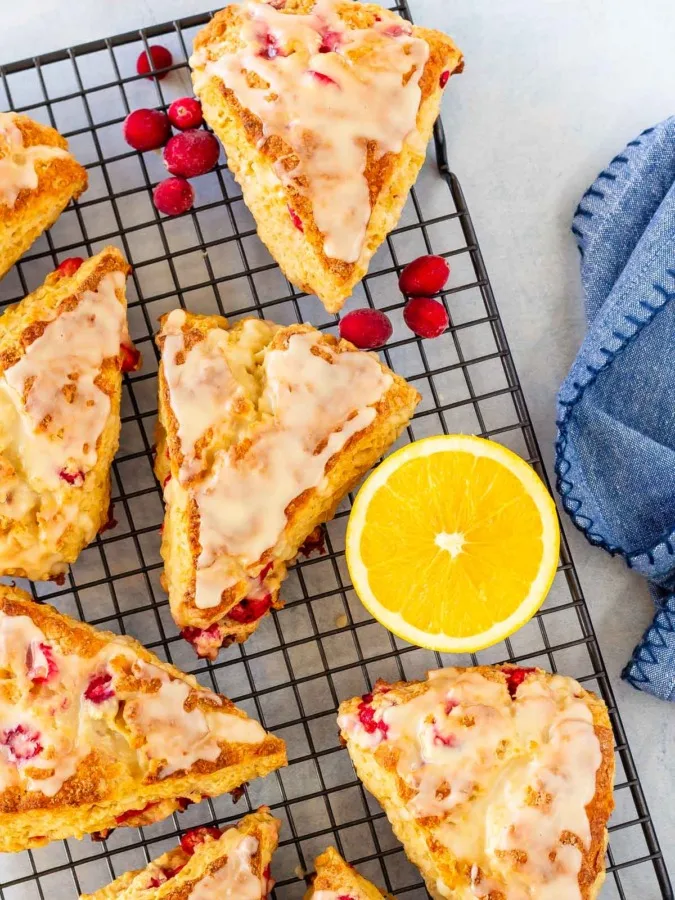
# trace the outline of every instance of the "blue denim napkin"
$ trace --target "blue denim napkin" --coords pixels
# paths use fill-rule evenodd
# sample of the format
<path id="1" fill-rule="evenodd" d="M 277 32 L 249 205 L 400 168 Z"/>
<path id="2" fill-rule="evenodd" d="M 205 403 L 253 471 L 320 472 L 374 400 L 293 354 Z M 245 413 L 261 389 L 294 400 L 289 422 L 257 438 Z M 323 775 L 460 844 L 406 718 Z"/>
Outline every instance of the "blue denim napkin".
<path id="1" fill-rule="evenodd" d="M 575 213 L 572 228 L 580 250 L 582 282 L 585 294 L 588 329 L 583 345 L 559 393 L 556 452 L 557 485 L 565 510 L 590 542 L 623 559 L 631 567 L 649 579 L 657 611 L 653 622 L 636 648 L 622 676 L 635 687 L 667 700 L 675 700 L 675 302 L 675 121 L 674 117 L 644 131 L 614 158 L 585 193 Z"/>

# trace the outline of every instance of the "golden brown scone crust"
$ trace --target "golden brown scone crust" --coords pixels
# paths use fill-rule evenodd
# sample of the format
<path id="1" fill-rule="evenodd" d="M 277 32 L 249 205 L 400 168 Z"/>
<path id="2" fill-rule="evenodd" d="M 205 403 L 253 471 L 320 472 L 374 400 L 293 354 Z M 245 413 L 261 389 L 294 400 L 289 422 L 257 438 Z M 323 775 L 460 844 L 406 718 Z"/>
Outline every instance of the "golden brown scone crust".
<path id="1" fill-rule="evenodd" d="M 126 873 L 107 886 L 91 894 L 81 895 L 80 900 L 148 900 L 147 881 L 160 872 L 170 872 L 182 866 L 181 870 L 155 889 L 152 900 L 184 900 L 204 877 L 218 870 L 226 863 L 228 854 L 235 840 L 240 836 L 252 836 L 258 840 L 258 848 L 251 861 L 253 874 L 262 876 L 271 863 L 273 854 L 276 850 L 281 822 L 271 815 L 268 808 L 262 806 L 257 812 L 246 816 L 236 825 L 226 829 L 219 840 L 209 840 L 197 845 L 194 853 L 191 857 L 179 846 L 154 860 L 144 869 Z M 148 877 L 139 878 L 140 874 Z"/>
<path id="2" fill-rule="evenodd" d="M 169 481 L 171 502 L 167 502 L 161 550 L 165 564 L 164 585 L 169 594 L 172 613 L 178 625 L 205 629 L 217 623 L 222 625 L 225 643 L 245 641 L 260 622 L 241 624 L 228 617 L 227 612 L 247 596 L 248 584 L 243 581 L 224 591 L 219 606 L 201 610 L 195 603 L 196 566 L 200 552 L 198 507 L 176 475 L 183 459 L 177 434 L 177 422 L 172 408 L 163 365 L 159 365 L 159 412 L 156 473 L 161 485 Z M 319 525 L 332 519 L 341 500 L 359 481 L 363 475 L 393 443 L 411 418 L 421 395 L 403 379 L 381 366 L 391 376 L 392 384 L 375 407 L 376 415 L 371 424 L 350 438 L 339 452 L 330 457 L 325 470 L 328 488 L 320 493 L 313 488 L 298 496 L 286 509 L 287 524 L 274 549 L 265 552 L 249 573 L 253 579 L 266 567 L 271 566 L 265 578 L 265 584 L 272 594 L 274 607 L 280 607 L 279 587 L 285 576 L 287 564 L 294 560 L 303 543 Z M 286 348 L 292 335 L 320 334 L 309 325 L 278 326 L 255 320 L 263 332 L 260 351 L 251 365 L 252 374 L 259 384 L 258 397 L 251 393 L 236 415 L 255 426 L 262 416 L 257 406 L 264 376 L 263 364 L 265 353 Z M 186 348 L 200 342 L 212 328 L 228 329 L 236 342 L 244 329 L 247 320 L 240 320 L 230 328 L 223 317 L 187 313 L 183 332 Z M 227 429 L 219 433 L 207 432 L 203 447 L 204 456 L 212 456 L 216 449 L 230 445 L 231 435 Z M 340 353 L 354 351 L 352 344 L 322 333 L 318 346 L 332 347 Z M 161 351 L 164 341 L 161 331 L 157 342 Z"/>
<path id="3" fill-rule="evenodd" d="M 97 441 L 97 463 L 87 474 L 83 486 L 61 481 L 58 491 L 51 491 L 36 482 L 31 472 L 24 469 L 22 459 L 9 448 L 3 453 L 3 442 L 0 434 L 0 497 L 5 495 L 16 475 L 38 493 L 38 503 L 21 518 L 4 516 L 0 504 L 0 574 L 44 581 L 62 575 L 108 519 L 110 500 L 110 468 L 119 444 L 122 354 L 104 360 L 95 384 L 110 398 L 110 411 L 105 426 Z M 116 247 L 107 247 L 97 255 L 86 260 L 74 274 L 65 276 L 56 271 L 48 275 L 43 285 L 19 303 L 7 308 L 0 318 L 0 381 L 5 371 L 18 362 L 32 343 L 41 336 L 47 325 L 77 307 L 85 291 L 96 291 L 102 279 L 109 273 L 121 272 L 125 278 L 131 270 L 121 252 Z M 66 504 L 77 504 L 80 513 L 63 530 L 56 529 L 50 534 L 50 508 L 62 509 Z M 123 288 L 116 291 L 117 300 L 126 310 L 126 295 Z M 0 415 L 0 429 L 4 425 Z"/>
<path id="4" fill-rule="evenodd" d="M 450 38 L 440 32 L 415 26 L 411 33 L 428 44 L 430 52 L 420 83 L 422 94 L 415 131 L 407 139 L 400 154 L 388 153 L 378 160 L 369 149 L 366 173 L 371 199 L 371 215 L 361 256 L 356 263 L 346 263 L 325 255 L 323 236 L 315 223 L 310 200 L 295 189 L 284 187 L 273 172 L 274 163 L 293 154 L 291 148 L 279 138 L 264 140 L 261 120 L 240 104 L 230 89 L 225 88 L 220 78 L 201 78 L 202 58 L 212 60 L 237 48 L 241 14 L 239 5 L 230 5 L 220 11 L 196 37 L 194 43 L 195 57 L 191 61 L 195 91 L 202 103 L 205 118 L 224 145 L 229 167 L 242 189 L 244 200 L 256 220 L 259 235 L 290 281 L 303 291 L 317 295 L 330 313 L 338 312 L 367 271 L 371 259 L 390 231 L 395 228 L 410 191 L 425 160 L 426 149 L 439 113 L 442 96 L 441 75 L 445 72 L 456 74 L 463 70 L 463 56 Z M 340 17 L 350 28 L 367 28 L 386 13 L 381 6 L 344 0 L 336 7 Z M 290 15 L 311 13 L 315 0 L 287 0 L 280 11 Z M 289 205 L 303 222 L 304 234 L 297 229 L 289 215 Z"/>
<path id="5" fill-rule="evenodd" d="M 96 743 L 78 765 L 74 773 L 52 797 L 12 784 L 0 792 L 0 852 L 15 852 L 65 838 L 106 831 L 122 825 L 134 827 L 158 821 L 185 806 L 184 800 L 196 802 L 207 796 L 216 796 L 233 790 L 252 778 L 264 775 L 286 764 L 285 742 L 267 733 L 259 743 L 235 743 L 219 739 L 220 755 L 213 761 L 198 759 L 187 771 L 179 770 L 162 778 L 157 765 L 142 764 L 139 753 L 144 747 L 143 740 L 129 733 L 118 711 L 114 728 L 99 733 Z M 92 658 L 112 645 L 139 660 L 162 670 L 171 682 L 179 681 L 190 688 L 185 708 L 197 708 L 210 713 L 216 711 L 247 721 L 248 717 L 227 698 L 204 691 L 194 678 L 163 662 L 132 638 L 101 631 L 66 616 L 49 606 L 33 603 L 26 592 L 0 584 L 0 615 L 4 617 L 28 617 L 42 632 L 48 645 L 62 657 Z M 126 690 L 153 693 L 147 683 L 135 680 L 124 657 L 110 656 L 109 668 L 122 677 Z M 9 671 L 0 683 L 0 700 L 8 700 L 21 690 L 21 674 Z M 71 703 L 82 703 L 79 696 L 62 698 Z M 42 691 L 50 689 L 47 683 L 38 688 Z"/>
<path id="6" fill-rule="evenodd" d="M 41 234 L 53 224 L 70 201 L 79 197 L 87 189 L 88 179 L 86 171 L 70 153 L 67 157 L 42 160 L 37 162 L 38 187 L 34 190 L 24 189 L 19 194 L 14 206 L 10 207 L 0 199 L 0 278 L 4 275 L 25 251 L 29 249 Z M 26 147 L 43 145 L 68 150 L 68 143 L 54 128 L 40 124 L 25 115 L 11 113 L 11 118 L 21 133 Z M 0 148 L 0 159 L 3 152 Z"/>
<path id="7" fill-rule="evenodd" d="M 470 863 L 456 859 L 437 837 L 437 831 L 445 819 L 436 817 L 415 818 L 405 811 L 413 792 L 397 773 L 398 752 L 384 742 L 374 751 L 360 746 L 343 731 L 342 738 L 346 744 L 358 777 L 383 807 L 396 835 L 401 842 L 409 859 L 421 871 L 430 895 L 436 900 L 452 900 L 454 887 L 463 898 L 470 882 Z M 581 900 L 596 900 L 605 878 L 605 852 L 608 840 L 607 822 L 613 810 L 614 740 L 606 704 L 593 693 L 582 689 L 579 696 L 592 714 L 595 733 L 599 743 L 602 759 L 596 774 L 596 793 L 586 808 L 592 839 L 588 848 L 584 848 L 581 867 L 578 878 Z M 378 681 L 373 695 L 376 705 L 379 690 L 400 702 L 406 702 L 429 690 L 430 681 L 387 683 Z M 479 673 L 490 680 L 506 681 L 506 672 L 518 666 L 476 666 L 465 671 Z M 340 704 L 340 715 L 357 713 L 361 698 L 353 698 Z M 552 676 L 543 670 L 533 669 L 526 679 L 550 680 Z M 489 894 L 489 900 L 504 900 L 500 891 Z M 450 893 L 440 891 L 439 884 L 447 885 Z M 452 820 L 452 812 L 448 812 L 446 820 Z"/>
<path id="8" fill-rule="evenodd" d="M 380 900 L 384 897 L 392 897 L 378 889 L 342 858 L 335 848 L 330 847 L 315 859 L 316 874 L 311 886 L 304 896 L 304 900 L 312 900 L 316 892 L 323 891 L 333 892 L 340 897 L 348 897 L 352 900 Z"/>

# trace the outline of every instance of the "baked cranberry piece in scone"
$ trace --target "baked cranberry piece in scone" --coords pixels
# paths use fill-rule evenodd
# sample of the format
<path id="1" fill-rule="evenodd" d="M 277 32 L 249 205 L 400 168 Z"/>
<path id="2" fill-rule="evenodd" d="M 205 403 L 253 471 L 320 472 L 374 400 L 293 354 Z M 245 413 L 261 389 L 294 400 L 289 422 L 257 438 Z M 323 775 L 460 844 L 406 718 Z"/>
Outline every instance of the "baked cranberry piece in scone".
<path id="1" fill-rule="evenodd" d="M 41 124 L 24 115 L 13 113 L 0 113 L 0 276 L 1 278 L 41 234 L 54 223 L 71 199 L 78 197 L 87 188 L 87 172 L 69 152 L 67 142 L 55 129 Z"/>
<path id="2" fill-rule="evenodd" d="M 115 827 L 151 824 L 205 797 L 232 791 L 254 777 L 264 775 L 286 763 L 285 745 L 225 698 L 201 687 L 195 679 L 161 661 L 133 639 L 100 631 L 62 615 L 53 608 L 33 603 L 25 592 L 0 585 L 0 852 L 15 852 L 65 838 L 107 832 Z"/>
<path id="3" fill-rule="evenodd" d="M 315 864 L 316 872 L 310 888 L 304 896 L 304 900 L 382 900 L 386 895 L 363 877 L 351 865 L 346 862 L 334 848 L 330 847 L 316 859 Z"/>
<path id="4" fill-rule="evenodd" d="M 258 234 L 292 283 L 318 296 L 331 313 L 340 309 L 366 271 L 373 255 L 395 225 L 422 165 L 448 78 L 462 69 L 462 55 L 449 38 L 437 31 L 416 27 L 383 7 L 344 0 L 248 0 L 225 8 L 196 37 L 191 63 L 195 91 L 201 100 L 205 117 L 225 146 L 229 168 L 241 186 L 244 199 L 257 222 Z"/>
<path id="5" fill-rule="evenodd" d="M 161 549 L 165 564 L 164 582 L 174 619 L 200 655 L 215 658 L 221 645 L 246 639 L 273 605 L 279 607 L 279 587 L 288 565 L 317 526 L 332 518 L 340 501 L 397 437 L 408 422 L 421 396 L 374 357 L 307 325 L 281 326 L 257 319 L 240 320 L 231 329 L 223 318 L 199 316 L 177 310 L 164 317 L 158 339 L 161 355 L 159 374 L 159 420 L 156 472 L 164 491 L 166 510 Z"/>
<path id="6" fill-rule="evenodd" d="M 613 808 L 612 787 L 614 769 L 613 738 L 606 705 L 571 678 L 508 665 L 500 667 L 450 668 L 430 673 L 427 681 L 388 685 L 379 681 L 372 693 L 341 704 L 338 722 L 358 776 L 382 805 L 410 860 L 421 870 L 431 897 L 517 898 L 521 900 L 595 900 L 603 881 L 608 819 Z"/>
<path id="7" fill-rule="evenodd" d="M 130 269 L 122 254 L 111 246 L 89 260 L 66 260 L 36 291 L 5 311 L 0 318 L 0 574 L 42 580 L 61 576 L 107 520 L 110 495 L 110 467 L 119 442 L 122 371 L 138 365 L 138 355 L 129 341 L 126 314 L 125 280 Z"/>
<path id="8" fill-rule="evenodd" d="M 187 897 L 196 900 L 266 900 L 274 884 L 270 871 L 273 853 L 276 849 L 281 822 L 272 816 L 265 806 L 255 813 L 245 816 L 237 825 L 221 830 L 212 826 L 198 828 L 182 836 L 179 846 L 149 863 L 145 869 L 124 874 L 109 885 L 89 895 L 82 895 L 80 900 L 182 900 Z"/>

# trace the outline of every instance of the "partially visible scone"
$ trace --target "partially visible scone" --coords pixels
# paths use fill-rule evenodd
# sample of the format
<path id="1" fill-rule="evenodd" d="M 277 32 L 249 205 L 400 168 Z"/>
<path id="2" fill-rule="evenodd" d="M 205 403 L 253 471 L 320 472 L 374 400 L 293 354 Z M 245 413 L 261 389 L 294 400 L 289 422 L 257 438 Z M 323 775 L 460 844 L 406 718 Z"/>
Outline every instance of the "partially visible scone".
<path id="1" fill-rule="evenodd" d="M 24 115 L 13 113 L 0 113 L 0 276 L 1 278 L 43 232 L 52 225 L 71 200 L 78 197 L 87 187 L 87 172 L 68 151 L 68 143 L 55 129 L 41 124 Z"/>
<path id="2" fill-rule="evenodd" d="M 419 868 L 434 900 L 457 900 L 467 898 L 538 900 L 595 900 L 603 881 L 608 819 L 613 808 L 614 742 L 607 709 L 602 701 L 569 677 L 509 665 L 500 667 L 450 668 L 430 673 L 427 682 L 377 684 L 372 694 L 341 703 L 338 724 L 360 780 L 382 805 L 410 860 Z"/>
<path id="3" fill-rule="evenodd" d="M 448 78 L 462 69 L 462 54 L 448 37 L 438 31 L 417 27 L 378 5 L 339 0 L 248 0 L 224 8 L 196 37 L 191 63 L 195 91 L 202 101 L 205 117 L 225 146 L 229 168 L 241 186 L 244 200 L 256 220 L 258 233 L 291 282 L 304 291 L 316 294 L 331 313 L 339 310 L 368 269 L 369 261 L 397 221 L 422 165 Z"/>
<path id="4" fill-rule="evenodd" d="M 182 836 L 179 846 L 149 863 L 145 869 L 126 873 L 107 886 L 91 894 L 81 896 L 80 900 L 183 900 L 198 896 L 203 900 L 266 900 L 274 884 L 270 871 L 272 857 L 277 845 L 281 822 L 271 815 L 268 808 L 262 806 L 257 812 L 246 816 L 236 825 L 222 831 L 212 826 L 200 827 Z"/>
<path id="5" fill-rule="evenodd" d="M 56 840 L 98 832 L 104 835 L 114 827 L 148 825 L 205 797 L 218 796 L 286 764 L 285 745 L 225 698 L 201 687 L 194 678 L 161 661 L 132 638 L 100 631 L 34 602 L 24 592 L 0 584 L 0 852 L 16 852 Z"/>
<path id="6" fill-rule="evenodd" d="M 134 352 L 127 330 L 125 283 L 130 268 L 119 250 L 110 246 L 75 269 L 53 271 L 41 287 L 0 316 L 0 574 L 42 580 L 61 576 L 107 520 L 110 496 L 110 467 L 119 442 L 122 370 L 126 370 Z"/>
<path id="7" fill-rule="evenodd" d="M 305 895 L 304 900 L 368 900 L 380 900 L 391 895 L 385 894 L 357 872 L 351 865 L 346 862 L 334 848 L 330 847 L 322 854 L 316 858 L 315 863 L 316 872 L 310 888 Z"/>
<path id="8" fill-rule="evenodd" d="M 159 421 L 156 473 L 164 489 L 166 508 L 162 545 L 165 568 L 164 581 L 174 618 L 200 655 L 215 657 L 221 644 L 245 640 L 272 606 L 279 606 L 278 593 L 289 563 L 317 526 L 332 518 L 340 501 L 391 444 L 407 424 L 420 398 L 417 392 L 376 358 L 307 325 L 280 326 L 258 319 L 243 319 L 230 328 L 223 318 L 194 315 L 178 309 L 163 318 L 157 342 L 162 354 L 159 372 Z"/>

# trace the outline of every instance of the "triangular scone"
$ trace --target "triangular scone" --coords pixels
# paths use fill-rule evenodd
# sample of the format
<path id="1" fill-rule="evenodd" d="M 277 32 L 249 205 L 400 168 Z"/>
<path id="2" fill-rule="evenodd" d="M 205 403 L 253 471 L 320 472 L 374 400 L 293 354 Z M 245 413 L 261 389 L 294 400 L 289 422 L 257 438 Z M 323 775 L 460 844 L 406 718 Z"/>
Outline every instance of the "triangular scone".
<path id="1" fill-rule="evenodd" d="M 0 574 L 42 580 L 61 576 L 107 520 L 110 494 L 110 466 L 119 443 L 122 372 L 134 352 L 127 331 L 125 281 L 130 268 L 121 253 L 111 246 L 80 265 L 71 275 L 55 270 L 40 288 L 0 316 Z"/>
<path id="2" fill-rule="evenodd" d="M 317 295 L 331 313 L 339 310 L 367 270 L 370 260 L 397 221 L 422 165 L 448 78 L 462 69 L 462 55 L 449 38 L 439 32 L 414 26 L 380 6 L 341 0 L 248 0 L 225 8 L 196 37 L 191 63 L 195 91 L 202 102 L 205 117 L 225 146 L 229 166 L 257 223 L 258 233 L 291 282 L 303 290 Z"/>
<path id="3" fill-rule="evenodd" d="M 33 603 L 24 591 L 0 585 L 0 852 L 16 852 L 54 840 L 155 822 L 195 801 L 232 791 L 251 779 L 268 773 L 286 763 L 285 742 L 272 736 L 224 697 L 202 688 L 196 679 L 163 662 L 131 638 L 100 631 L 62 615 L 53 608 Z"/>
<path id="4" fill-rule="evenodd" d="M 245 640 L 271 606 L 279 606 L 278 593 L 288 565 L 315 527 L 332 518 L 340 501 L 395 440 L 409 420 L 421 395 L 378 361 L 377 357 L 305 325 L 280 326 L 258 319 L 243 319 L 230 328 L 224 318 L 193 315 L 178 309 L 163 318 L 158 341 L 162 357 L 159 372 L 159 425 L 156 472 L 164 488 L 166 511 L 162 544 L 167 589 L 174 618 L 201 655 L 215 657 L 221 644 Z"/>
<path id="5" fill-rule="evenodd" d="M 355 868 L 346 862 L 334 848 L 330 847 L 322 854 L 316 858 L 315 863 L 316 872 L 310 888 L 304 896 L 304 900 L 361 900 L 382 900 L 382 898 L 391 896 L 384 893 L 357 872 Z"/>
<path id="6" fill-rule="evenodd" d="M 0 113 L 0 276 L 1 278 L 41 234 L 54 223 L 71 199 L 76 198 L 87 188 L 87 172 L 68 151 L 68 143 L 55 129 L 41 124 L 24 115 L 13 113 Z"/>
<path id="7" fill-rule="evenodd" d="M 246 816 L 235 826 L 228 827 L 218 836 L 219 829 L 209 826 L 195 829 L 182 837 L 179 846 L 149 863 L 145 869 L 124 874 L 109 885 L 89 895 L 82 895 L 80 900 L 184 900 L 188 898 L 210 900 L 266 900 L 274 884 L 270 871 L 273 854 L 276 850 L 281 822 L 271 815 L 268 808 L 262 806 L 257 812 Z"/>
<path id="8" fill-rule="evenodd" d="M 613 808 L 612 787 L 614 769 L 613 738 L 606 705 L 572 679 L 532 669 L 487 666 L 467 669 L 450 668 L 430 673 L 428 681 L 388 685 L 379 681 L 373 693 L 341 704 L 338 722 L 358 776 L 383 807 L 410 860 L 422 871 L 429 893 L 437 900 L 471 897 L 532 900 L 594 900 L 603 881 L 608 819 Z"/>

